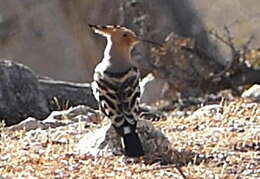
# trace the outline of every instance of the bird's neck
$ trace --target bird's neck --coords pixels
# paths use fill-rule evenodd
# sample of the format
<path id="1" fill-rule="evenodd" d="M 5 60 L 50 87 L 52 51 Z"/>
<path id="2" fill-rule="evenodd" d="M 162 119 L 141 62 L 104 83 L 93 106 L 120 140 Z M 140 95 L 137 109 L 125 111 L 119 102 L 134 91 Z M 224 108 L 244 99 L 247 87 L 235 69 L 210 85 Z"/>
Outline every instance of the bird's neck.
<path id="1" fill-rule="evenodd" d="M 104 57 L 102 61 L 102 63 L 106 63 L 108 67 L 107 68 L 108 71 L 118 73 L 116 72 L 120 73 L 129 70 L 129 69 L 134 66 L 131 63 L 131 49 L 127 48 L 124 48 L 119 44 L 112 42 L 111 38 L 107 38 L 107 44 L 104 53 Z"/>

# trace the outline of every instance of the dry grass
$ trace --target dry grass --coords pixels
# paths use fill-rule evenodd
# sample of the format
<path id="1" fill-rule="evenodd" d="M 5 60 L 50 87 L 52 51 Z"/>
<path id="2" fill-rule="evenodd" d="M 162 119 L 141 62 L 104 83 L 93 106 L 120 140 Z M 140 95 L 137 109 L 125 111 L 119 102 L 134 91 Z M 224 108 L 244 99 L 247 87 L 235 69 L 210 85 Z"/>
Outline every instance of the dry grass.
<path id="1" fill-rule="evenodd" d="M 236 99 L 222 104 L 223 110 L 211 114 L 207 113 L 206 115 L 189 117 L 173 117 L 172 113 L 169 113 L 167 120 L 153 123 L 157 128 L 161 128 L 163 132 L 167 135 L 172 142 L 175 149 L 190 151 L 208 156 L 210 160 L 197 164 L 190 163 L 180 168 L 187 178 L 222 178 L 226 179 L 237 178 L 260 178 L 260 105 L 255 103 L 249 103 L 240 99 Z M 178 170 L 173 166 L 163 166 L 158 163 L 148 165 L 142 160 L 126 163 L 125 157 L 95 157 L 84 155 L 80 155 L 75 152 L 75 147 L 79 140 L 87 131 L 79 122 L 73 126 L 68 126 L 45 130 L 36 130 L 27 132 L 23 131 L 11 131 L 5 128 L 1 128 L 0 145 L 0 176 L 14 178 L 117 178 L 183 178 Z"/>

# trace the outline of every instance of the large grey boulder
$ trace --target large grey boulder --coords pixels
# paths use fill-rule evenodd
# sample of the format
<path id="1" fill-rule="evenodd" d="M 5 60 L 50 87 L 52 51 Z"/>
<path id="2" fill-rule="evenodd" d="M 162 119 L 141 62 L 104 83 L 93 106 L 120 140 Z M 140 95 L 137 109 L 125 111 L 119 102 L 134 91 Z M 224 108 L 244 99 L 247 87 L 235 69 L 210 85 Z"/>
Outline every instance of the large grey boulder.
<path id="1" fill-rule="evenodd" d="M 62 110 L 62 109 L 81 104 L 84 104 L 93 108 L 97 108 L 97 103 L 95 100 L 90 87 L 90 84 L 80 84 L 67 82 L 57 81 L 47 78 L 38 77 L 31 69 L 21 64 L 6 60 L 0 62 L 0 121 L 3 120 L 7 126 L 13 125 L 18 123 L 29 117 L 33 117 L 37 119 L 44 119 L 49 115 L 51 111 L 56 110 Z"/>
<path id="2" fill-rule="evenodd" d="M 11 61 L 0 61 L 0 119 L 4 120 L 7 125 L 11 125 L 17 123 L 30 116 L 34 116 L 38 118 L 43 119 L 49 114 L 50 110 L 49 110 L 47 101 L 42 93 L 41 93 L 36 75 L 30 69 L 25 66 L 21 64 L 14 63 Z"/>

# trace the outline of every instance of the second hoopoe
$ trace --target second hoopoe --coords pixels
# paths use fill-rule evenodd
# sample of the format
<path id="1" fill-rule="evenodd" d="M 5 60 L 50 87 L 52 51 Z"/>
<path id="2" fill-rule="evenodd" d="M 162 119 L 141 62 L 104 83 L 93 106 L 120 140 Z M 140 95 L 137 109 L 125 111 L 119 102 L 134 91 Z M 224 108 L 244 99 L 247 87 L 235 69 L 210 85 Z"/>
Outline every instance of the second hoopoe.
<path id="1" fill-rule="evenodd" d="M 139 106 L 140 98 L 140 89 L 139 85 L 140 75 L 139 71 L 133 64 L 131 57 L 131 52 L 134 46 L 140 42 L 140 39 L 136 36 L 134 32 L 124 27 L 106 25 L 108 26 L 93 25 L 89 25 L 96 33 L 106 37 L 107 43 L 102 61 L 96 66 L 94 73 L 94 80 L 92 84 L 93 93 L 99 104 L 99 107 L 102 113 L 111 120 L 116 132 L 122 137 L 122 145 L 125 151 L 125 155 L 132 157 L 138 157 L 144 155 L 144 153 L 142 145 L 136 130 L 137 121 L 140 115 L 140 110 Z"/>

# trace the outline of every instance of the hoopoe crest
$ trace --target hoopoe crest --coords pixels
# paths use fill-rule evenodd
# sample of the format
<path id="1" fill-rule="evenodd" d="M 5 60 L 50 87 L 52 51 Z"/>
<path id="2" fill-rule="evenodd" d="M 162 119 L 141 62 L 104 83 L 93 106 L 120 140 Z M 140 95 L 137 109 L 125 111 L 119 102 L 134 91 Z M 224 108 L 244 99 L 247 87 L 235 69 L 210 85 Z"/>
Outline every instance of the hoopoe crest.
<path id="1" fill-rule="evenodd" d="M 133 31 L 124 27 L 119 26 L 105 25 L 107 26 L 95 25 L 89 25 L 94 31 L 94 32 L 103 36 L 111 39 L 112 42 L 119 45 L 119 43 L 122 48 L 128 48 L 129 50 L 140 41 L 136 35 Z"/>
<path id="2" fill-rule="evenodd" d="M 134 46 L 140 42 L 140 40 L 133 31 L 124 27 L 118 26 L 107 25 L 107 26 L 94 25 L 90 25 L 90 26 L 94 31 L 94 32 L 103 36 L 107 38 L 107 44 L 104 53 L 104 60 L 109 59 L 113 60 L 112 62 L 116 63 L 120 63 L 120 65 L 123 65 L 122 68 L 128 63 L 131 62 L 131 64 L 133 64 L 131 61 L 131 52 Z M 125 63 L 123 62 L 121 61 L 125 61 Z"/>

